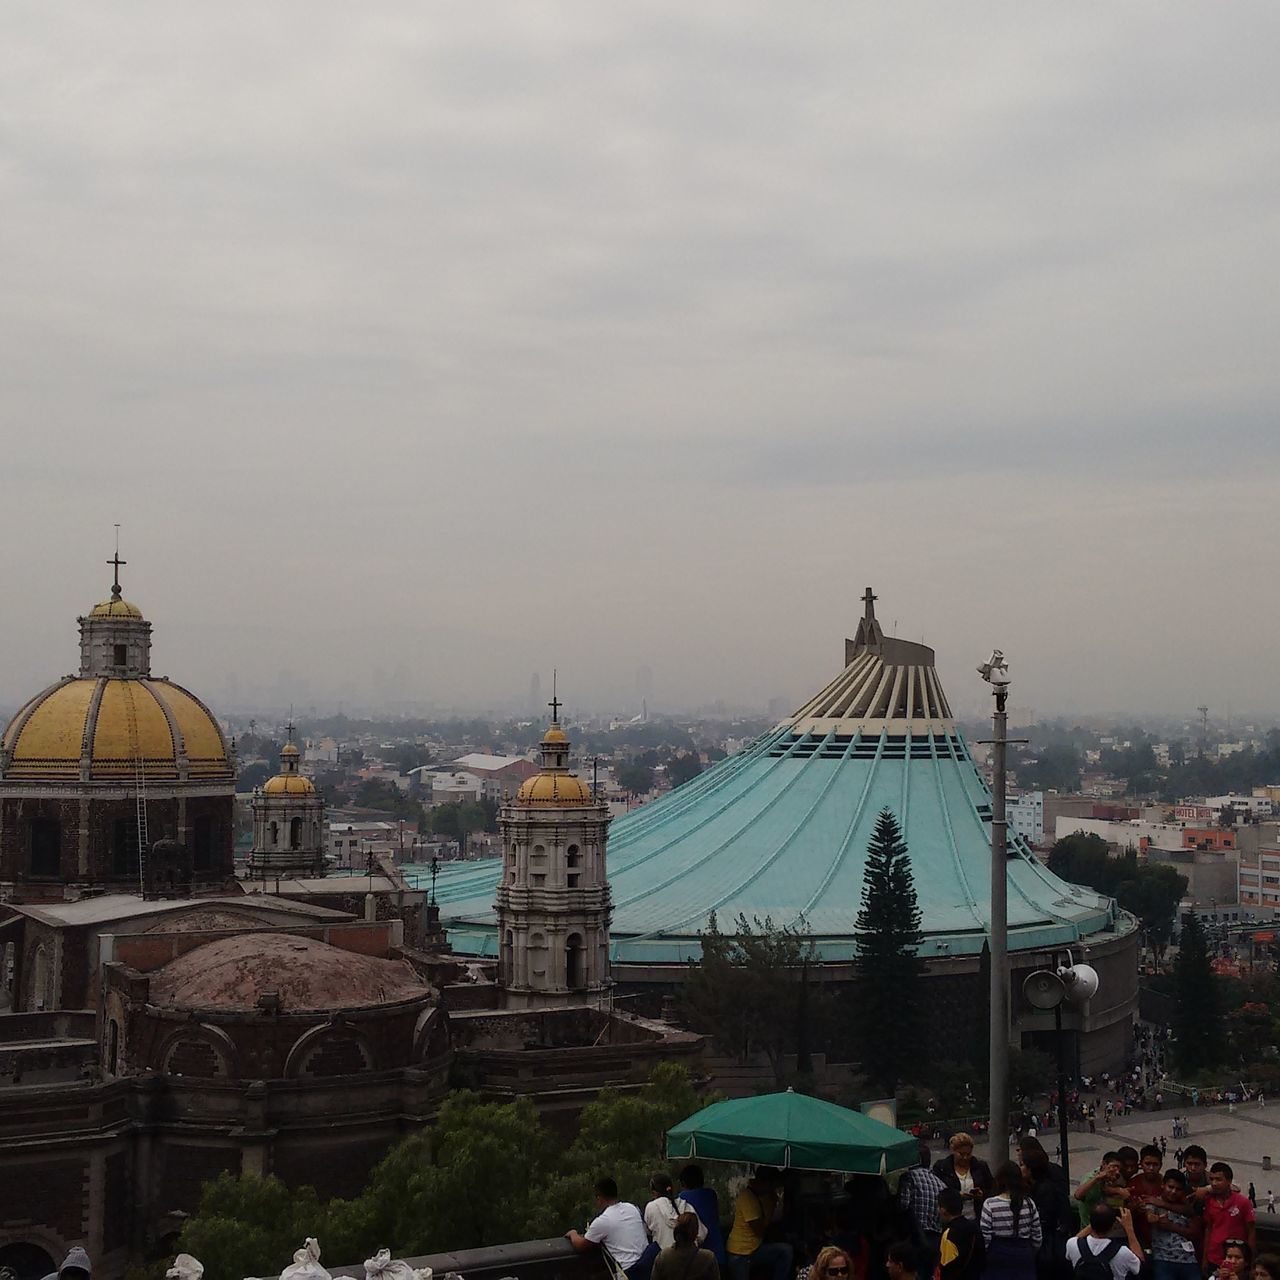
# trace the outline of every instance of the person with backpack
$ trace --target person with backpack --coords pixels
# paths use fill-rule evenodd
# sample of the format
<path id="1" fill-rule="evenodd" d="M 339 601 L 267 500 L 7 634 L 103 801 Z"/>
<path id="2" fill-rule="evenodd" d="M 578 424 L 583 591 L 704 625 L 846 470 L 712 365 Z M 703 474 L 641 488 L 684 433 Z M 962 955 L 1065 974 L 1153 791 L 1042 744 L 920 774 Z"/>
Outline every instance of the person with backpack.
<path id="1" fill-rule="evenodd" d="M 1066 1256 L 1073 1269 L 1075 1280 L 1121 1280 L 1139 1274 L 1144 1258 L 1144 1253 L 1134 1231 L 1132 1216 L 1127 1207 L 1118 1213 L 1107 1203 L 1097 1203 L 1091 1211 L 1089 1225 L 1066 1244 Z M 1123 1226 L 1126 1242 L 1110 1236 L 1118 1221 Z"/>

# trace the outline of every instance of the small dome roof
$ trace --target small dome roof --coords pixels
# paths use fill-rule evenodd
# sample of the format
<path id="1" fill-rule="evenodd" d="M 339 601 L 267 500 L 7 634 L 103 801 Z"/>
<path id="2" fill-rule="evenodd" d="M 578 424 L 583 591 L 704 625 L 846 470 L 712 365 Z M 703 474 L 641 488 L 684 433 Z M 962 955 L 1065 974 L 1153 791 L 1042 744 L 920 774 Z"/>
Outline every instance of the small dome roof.
<path id="1" fill-rule="evenodd" d="M 590 788 L 584 781 L 570 774 L 548 772 L 536 775 L 526 780 L 520 787 L 515 798 L 518 804 L 554 807 L 568 807 L 594 804 Z"/>
<path id="2" fill-rule="evenodd" d="M 300 750 L 292 741 L 285 744 L 280 753 L 282 757 L 299 757 L 301 754 Z"/>
<path id="3" fill-rule="evenodd" d="M 194 694 L 171 682 L 146 678 L 70 677 L 36 695 L 13 718 L 3 733 L 3 745 L 8 754 L 5 778 L 79 779 L 82 754 L 88 749 L 90 781 L 135 777 L 137 757 L 142 757 L 148 781 L 176 780 L 179 776 L 179 757 L 186 756 L 187 778 L 228 780 L 232 773 L 225 742 L 215 717 Z"/>
<path id="4" fill-rule="evenodd" d="M 150 977 L 150 1002 L 166 1007 L 253 1010 L 264 992 L 277 992 L 284 1012 L 318 1011 L 373 1006 L 428 996 L 430 992 L 406 962 L 362 955 L 299 935 L 255 932 L 220 939 L 186 952 Z"/>
<path id="5" fill-rule="evenodd" d="M 114 617 L 142 620 L 143 615 L 138 606 L 126 600 L 116 597 L 95 604 L 87 616 L 95 618 Z"/>
<path id="6" fill-rule="evenodd" d="M 546 732 L 542 740 L 546 744 L 561 744 L 569 742 L 567 736 L 563 729 L 557 724 L 553 724 Z"/>
<path id="7" fill-rule="evenodd" d="M 315 793 L 315 788 L 311 780 L 298 774 L 279 774 L 266 781 L 263 785 L 262 790 L 265 795 L 311 795 Z"/>

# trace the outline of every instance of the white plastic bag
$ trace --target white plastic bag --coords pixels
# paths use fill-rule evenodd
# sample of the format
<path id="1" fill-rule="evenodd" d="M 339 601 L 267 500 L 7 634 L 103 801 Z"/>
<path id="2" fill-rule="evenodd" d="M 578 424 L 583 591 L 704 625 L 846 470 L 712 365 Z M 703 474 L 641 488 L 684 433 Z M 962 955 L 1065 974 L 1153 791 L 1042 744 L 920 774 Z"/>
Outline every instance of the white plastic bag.
<path id="1" fill-rule="evenodd" d="M 317 1238 L 308 1237 L 303 1247 L 295 1252 L 293 1264 L 283 1269 L 280 1280 L 332 1280 L 328 1272 L 320 1264 L 320 1247 Z"/>
<path id="2" fill-rule="evenodd" d="M 203 1264 L 189 1254 L 181 1253 L 175 1257 L 173 1264 L 166 1272 L 166 1280 L 201 1280 L 204 1270 Z"/>
<path id="3" fill-rule="evenodd" d="M 432 1268 L 426 1268 L 420 1271 L 414 1269 L 405 1261 L 392 1259 L 390 1250 L 383 1248 L 373 1259 L 366 1259 L 364 1264 L 366 1280 L 432 1280 Z"/>

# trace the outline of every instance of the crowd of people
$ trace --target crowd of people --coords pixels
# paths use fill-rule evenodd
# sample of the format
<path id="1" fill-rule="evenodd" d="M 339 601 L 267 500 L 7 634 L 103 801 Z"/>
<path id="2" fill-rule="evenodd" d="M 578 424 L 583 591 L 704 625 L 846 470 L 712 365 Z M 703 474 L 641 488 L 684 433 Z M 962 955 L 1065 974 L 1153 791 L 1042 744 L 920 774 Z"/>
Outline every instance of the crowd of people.
<path id="1" fill-rule="evenodd" d="M 1097 1165 L 1074 1187 L 1037 1137 L 1025 1135 L 1017 1142 L 1016 1157 L 993 1168 L 975 1155 L 972 1135 L 962 1130 L 950 1138 L 946 1154 L 935 1161 L 922 1142 L 917 1165 L 903 1172 L 894 1191 L 883 1177 L 852 1177 L 817 1217 L 794 1181 L 773 1168 L 757 1167 L 733 1199 L 731 1228 L 722 1232 L 720 1203 L 696 1164 L 683 1169 L 678 1192 L 664 1173 L 654 1174 L 644 1209 L 620 1200 L 612 1179 L 597 1183 L 598 1214 L 583 1233 L 567 1233 L 576 1249 L 602 1248 L 624 1280 L 902 1280 L 1188 1280 L 1280 1280 L 1280 1256 L 1256 1253 L 1257 1188 L 1238 1189 L 1231 1165 L 1210 1159 L 1196 1143 L 1178 1149 L 1176 1164 L 1166 1167 L 1164 1147 L 1158 1143 L 1107 1151 Z M 1274 1211 L 1275 1197 L 1267 1191 L 1267 1210 Z"/>

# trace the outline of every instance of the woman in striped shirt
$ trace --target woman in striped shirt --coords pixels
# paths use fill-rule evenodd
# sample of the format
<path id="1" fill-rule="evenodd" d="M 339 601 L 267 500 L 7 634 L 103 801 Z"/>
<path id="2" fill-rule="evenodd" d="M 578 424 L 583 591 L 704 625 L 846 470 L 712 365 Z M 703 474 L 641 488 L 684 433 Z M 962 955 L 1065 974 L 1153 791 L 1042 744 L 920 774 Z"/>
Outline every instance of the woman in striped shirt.
<path id="1" fill-rule="evenodd" d="M 995 1171 L 993 1192 L 983 1201 L 980 1216 L 980 1227 L 986 1247 L 982 1280 L 1036 1280 L 1035 1258 L 1042 1239 L 1042 1228 L 1036 1205 L 1027 1192 L 1021 1171 L 1013 1162 L 1006 1162 Z"/>

